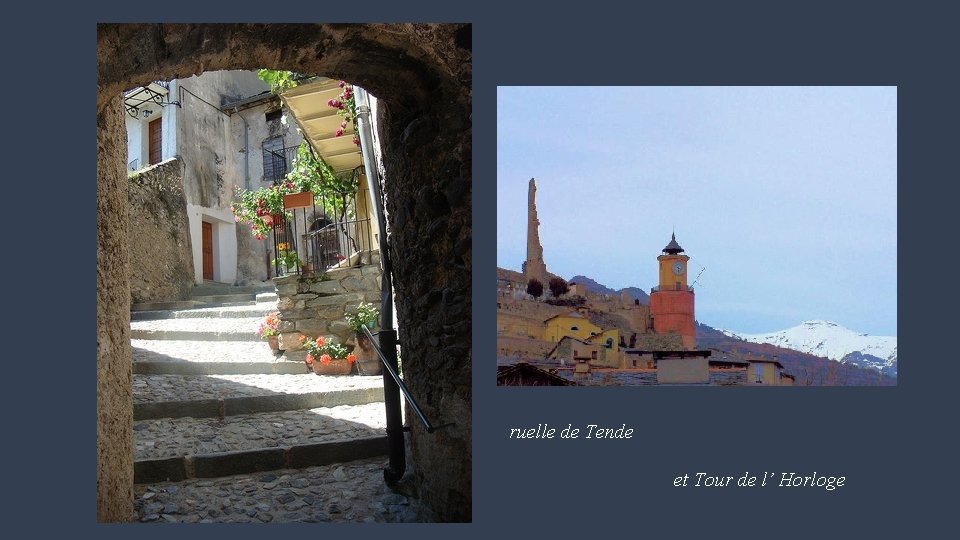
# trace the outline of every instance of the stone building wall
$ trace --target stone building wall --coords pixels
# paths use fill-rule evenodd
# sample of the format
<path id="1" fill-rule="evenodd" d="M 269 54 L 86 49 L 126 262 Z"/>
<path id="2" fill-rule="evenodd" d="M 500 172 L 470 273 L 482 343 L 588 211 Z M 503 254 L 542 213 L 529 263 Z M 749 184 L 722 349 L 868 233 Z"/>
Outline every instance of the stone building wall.
<path id="1" fill-rule="evenodd" d="M 182 178 L 183 164 L 178 158 L 172 158 L 128 176 L 128 192 L 130 228 L 129 249 L 131 265 L 130 280 L 131 303 L 181 300 L 187 298 L 193 282 L 193 265 Z"/>
<path id="2" fill-rule="evenodd" d="M 709 372 L 709 384 L 714 385 L 732 386 L 735 385 L 747 385 L 747 373 L 745 368 L 719 369 L 711 368 Z"/>
<path id="3" fill-rule="evenodd" d="M 98 131 L 96 204 L 97 208 L 97 428 L 97 521 L 127 521 L 133 518 L 133 444 L 132 369 L 130 336 L 129 239 L 128 184 L 125 172 L 125 138 L 122 102 L 117 92 L 111 99 L 109 105 L 98 111 L 97 120 Z"/>
<path id="4" fill-rule="evenodd" d="M 636 340 L 635 349 L 647 351 L 657 351 L 684 350 L 683 339 L 679 334 L 674 333 L 660 334 L 648 333 L 646 334 L 638 334 Z"/>
<path id="5" fill-rule="evenodd" d="M 497 342 L 497 357 L 509 361 L 543 362 L 546 356 L 558 343 L 554 342 L 524 338 L 508 337 L 498 337 Z"/>
<path id="6" fill-rule="evenodd" d="M 335 336 L 339 343 L 351 345 L 355 344 L 355 333 L 344 318 L 344 313 L 353 312 L 360 302 L 373 303 L 379 308 L 381 298 L 379 253 L 373 252 L 373 263 L 361 267 L 330 270 L 321 277 L 292 275 L 274 278 L 278 296 L 277 306 L 280 320 L 280 345 L 290 359 L 299 359 L 306 354 L 301 351 L 299 338 L 302 333 L 312 339 L 320 336 Z"/>

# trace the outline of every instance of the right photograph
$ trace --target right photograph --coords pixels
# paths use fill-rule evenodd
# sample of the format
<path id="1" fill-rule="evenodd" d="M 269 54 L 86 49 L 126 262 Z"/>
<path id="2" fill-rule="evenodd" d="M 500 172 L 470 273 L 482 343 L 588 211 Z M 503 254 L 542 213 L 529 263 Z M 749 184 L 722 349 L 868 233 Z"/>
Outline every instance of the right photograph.
<path id="1" fill-rule="evenodd" d="M 500 87 L 497 101 L 497 386 L 896 386 L 897 379 L 897 88 L 857 86 L 745 87 Z"/>

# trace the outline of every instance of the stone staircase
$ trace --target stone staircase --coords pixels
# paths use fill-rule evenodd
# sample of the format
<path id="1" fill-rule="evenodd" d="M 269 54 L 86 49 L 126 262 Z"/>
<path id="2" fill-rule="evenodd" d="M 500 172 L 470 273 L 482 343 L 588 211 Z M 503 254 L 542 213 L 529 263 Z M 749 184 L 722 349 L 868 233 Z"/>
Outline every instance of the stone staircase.
<path id="1" fill-rule="evenodd" d="M 301 362 L 277 356 L 254 334 L 264 315 L 276 309 L 276 296 L 267 291 L 203 286 L 188 301 L 165 309 L 160 305 L 136 306 L 131 312 L 131 341 L 133 352 L 134 448 L 135 506 L 140 522 L 328 521 L 421 521 L 426 512 L 406 496 L 390 492 L 381 479 L 387 451 L 382 381 L 380 376 L 316 376 Z"/>

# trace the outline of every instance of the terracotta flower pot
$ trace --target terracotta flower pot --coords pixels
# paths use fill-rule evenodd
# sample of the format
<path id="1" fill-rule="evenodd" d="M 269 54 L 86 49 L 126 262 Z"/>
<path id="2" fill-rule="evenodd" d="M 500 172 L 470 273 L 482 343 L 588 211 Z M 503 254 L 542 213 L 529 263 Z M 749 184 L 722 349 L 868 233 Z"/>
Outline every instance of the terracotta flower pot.
<path id="1" fill-rule="evenodd" d="M 284 206 L 284 210 L 289 210 L 312 207 L 313 205 L 313 193 L 308 191 L 294 194 L 288 194 L 283 196 Z"/>
<path id="2" fill-rule="evenodd" d="M 358 372 L 362 375 L 378 375 L 382 374 L 382 364 L 373 346 L 362 332 L 358 332 L 356 336 L 356 346 L 353 352 L 356 357 L 358 368 Z"/>
<path id="3" fill-rule="evenodd" d="M 272 335 L 267 337 L 267 341 L 270 348 L 275 354 L 281 351 L 279 344 L 278 336 Z"/>
<path id="4" fill-rule="evenodd" d="M 348 375 L 352 372 L 353 364 L 346 359 L 333 359 L 327 364 L 322 363 L 319 359 L 314 359 L 312 364 L 315 375 Z"/>

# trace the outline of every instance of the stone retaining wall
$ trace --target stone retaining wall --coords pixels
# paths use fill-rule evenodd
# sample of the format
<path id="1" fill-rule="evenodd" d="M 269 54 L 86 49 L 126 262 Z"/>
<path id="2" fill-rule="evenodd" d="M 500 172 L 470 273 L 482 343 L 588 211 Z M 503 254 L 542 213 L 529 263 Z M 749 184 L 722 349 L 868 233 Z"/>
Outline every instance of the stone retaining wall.
<path id="1" fill-rule="evenodd" d="M 177 157 L 128 175 L 129 228 L 130 276 L 129 275 L 131 303 L 183 300 L 187 298 L 193 282 L 193 263 L 187 218 L 186 202 L 183 189 L 183 165 Z"/>
<path id="2" fill-rule="evenodd" d="M 379 309 L 381 298 L 379 253 L 374 251 L 371 264 L 360 267 L 330 270 L 321 277 L 292 275 L 274 278 L 278 296 L 277 306 L 280 320 L 280 347 L 288 352 L 302 349 L 298 338 L 302 334 L 314 339 L 318 336 L 335 336 L 340 343 L 353 345 L 355 341 L 355 332 L 344 318 L 344 314 L 355 310 L 360 302 L 374 303 Z"/>

